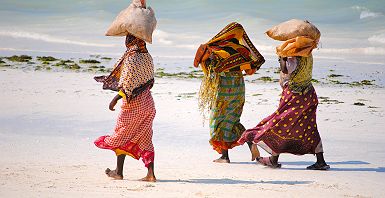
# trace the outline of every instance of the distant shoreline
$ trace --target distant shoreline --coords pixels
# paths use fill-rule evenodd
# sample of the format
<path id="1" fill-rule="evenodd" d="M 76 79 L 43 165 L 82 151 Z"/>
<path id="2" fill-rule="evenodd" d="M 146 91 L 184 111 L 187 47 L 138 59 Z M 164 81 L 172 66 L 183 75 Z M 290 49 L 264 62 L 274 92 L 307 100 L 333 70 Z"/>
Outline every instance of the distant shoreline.
<path id="1" fill-rule="evenodd" d="M 32 71 L 40 71 L 59 72 L 63 71 L 72 72 L 85 72 L 99 74 L 107 74 L 112 71 L 112 69 L 117 59 L 109 56 L 95 55 L 89 55 L 88 57 L 80 58 L 60 58 L 52 56 L 11 55 L 13 56 L 0 57 L 0 68 L 4 69 L 8 68 L 13 69 L 18 69 Z M 168 61 L 157 60 L 160 62 L 155 62 L 155 73 L 156 77 L 161 78 L 197 79 L 203 78 L 203 74 L 201 70 L 190 65 L 185 61 L 181 63 L 174 61 Z M 313 78 L 313 83 L 318 84 L 336 86 L 359 87 L 368 87 L 383 88 L 383 86 L 377 84 L 376 79 L 368 77 L 364 79 L 356 81 L 350 80 L 346 80 L 346 77 L 351 77 L 340 73 L 330 68 L 328 72 L 321 78 Z M 278 83 L 279 79 L 279 72 L 278 68 L 264 66 L 252 76 L 245 77 L 245 82 L 256 83 Z"/>

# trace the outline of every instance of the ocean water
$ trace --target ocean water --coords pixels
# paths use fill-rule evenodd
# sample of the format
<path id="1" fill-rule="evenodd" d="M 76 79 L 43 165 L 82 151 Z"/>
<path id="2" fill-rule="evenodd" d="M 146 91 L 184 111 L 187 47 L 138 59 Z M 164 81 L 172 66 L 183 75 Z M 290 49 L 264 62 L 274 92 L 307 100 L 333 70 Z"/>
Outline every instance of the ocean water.
<path id="1" fill-rule="evenodd" d="M 242 0 L 238 1 L 224 0 L 197 0 L 191 1 L 169 0 L 148 0 L 147 4 L 155 10 L 158 21 L 157 29 L 154 34 L 154 43 L 148 47 L 153 56 L 163 60 L 181 58 L 180 67 L 190 67 L 197 47 L 208 40 L 230 22 L 237 21 L 243 25 L 254 43 L 267 60 L 266 67 L 276 67 L 276 58 L 274 50 L 279 43 L 267 37 L 264 32 L 271 27 L 281 22 L 294 18 L 309 20 L 319 28 L 322 34 L 319 49 L 314 51 L 315 65 L 319 72 L 325 72 L 331 70 L 340 70 L 353 76 L 372 75 L 383 85 L 385 60 L 385 0 L 341 0 L 337 1 L 327 0 L 322 1 L 312 0 L 294 0 L 289 2 L 282 0 L 269 1 L 265 0 Z M 37 0 L 0 0 L 0 56 L 5 56 L 13 54 L 29 54 L 34 55 L 51 54 L 67 57 L 82 57 L 92 54 L 101 54 L 117 58 L 124 50 L 124 37 L 105 37 L 104 33 L 119 11 L 129 5 L 130 1 L 116 0 L 105 1 L 91 0 L 84 1 L 78 0 L 53 0 L 49 1 Z"/>

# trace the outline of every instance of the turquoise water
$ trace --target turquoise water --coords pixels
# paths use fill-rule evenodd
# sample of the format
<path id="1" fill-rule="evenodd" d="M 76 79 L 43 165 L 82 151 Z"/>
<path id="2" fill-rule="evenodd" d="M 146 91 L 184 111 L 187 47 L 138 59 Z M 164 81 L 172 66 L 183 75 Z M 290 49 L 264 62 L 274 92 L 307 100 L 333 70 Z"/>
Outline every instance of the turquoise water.
<path id="1" fill-rule="evenodd" d="M 313 0 L 296 0 L 290 1 L 244 0 L 237 1 L 223 0 L 197 0 L 191 1 L 169 0 L 165 1 L 157 0 L 148 0 L 147 3 L 155 10 L 158 22 L 157 30 L 154 34 L 154 43 L 148 47 L 154 57 L 166 57 L 190 59 L 194 56 L 197 47 L 208 40 L 227 24 L 233 21 L 237 21 L 243 25 L 256 46 L 266 58 L 268 67 L 276 64 L 274 49 L 279 43 L 269 38 L 263 33 L 269 28 L 279 23 L 293 18 L 306 19 L 314 23 L 322 31 L 320 49 L 313 52 L 319 67 L 325 67 L 322 71 L 335 65 L 347 72 L 381 73 L 375 77 L 384 80 L 385 50 L 385 0 L 379 0 L 364 1 L 360 0 L 319 1 Z M 22 0 L 0 0 L 0 56 L 15 54 L 55 54 L 59 56 L 80 57 L 92 54 L 101 54 L 116 57 L 120 55 L 124 49 L 123 38 L 119 37 L 105 37 L 104 33 L 118 12 L 127 6 L 131 1 L 115 0 L 106 1 L 90 0 L 86 1 L 74 0 L 53 0 L 49 1 L 35 0 L 28 1 Z M 182 66 L 192 66 L 187 62 L 181 61 Z"/>

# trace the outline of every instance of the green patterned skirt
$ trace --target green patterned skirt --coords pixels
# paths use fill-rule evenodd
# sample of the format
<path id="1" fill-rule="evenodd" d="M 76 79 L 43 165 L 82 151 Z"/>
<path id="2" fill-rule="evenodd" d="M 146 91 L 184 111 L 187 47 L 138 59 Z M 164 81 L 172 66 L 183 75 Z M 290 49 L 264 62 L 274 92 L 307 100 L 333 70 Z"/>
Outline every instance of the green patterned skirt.
<path id="1" fill-rule="evenodd" d="M 220 76 L 219 84 L 218 89 L 218 93 L 216 101 L 211 109 L 210 120 L 210 137 L 211 135 L 210 143 L 217 152 L 221 154 L 223 150 L 227 150 L 239 145 L 237 142 L 240 137 L 245 130 L 245 128 L 240 122 L 240 118 L 242 113 L 245 100 L 245 86 L 243 77 L 241 72 L 226 72 Z"/>

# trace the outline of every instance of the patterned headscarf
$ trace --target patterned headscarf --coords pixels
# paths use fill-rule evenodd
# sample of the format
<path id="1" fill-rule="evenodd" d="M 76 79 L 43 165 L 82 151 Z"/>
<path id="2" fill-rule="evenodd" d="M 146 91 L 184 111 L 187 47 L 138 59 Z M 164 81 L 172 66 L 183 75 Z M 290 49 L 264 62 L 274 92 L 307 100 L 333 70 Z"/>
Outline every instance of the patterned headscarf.
<path id="1" fill-rule="evenodd" d="M 137 53 L 148 53 L 146 46 L 146 45 L 145 41 L 134 36 L 130 34 L 126 36 L 125 44 L 127 48 L 126 52 L 129 52 L 130 54 Z"/>
<path id="2" fill-rule="evenodd" d="M 136 53 L 148 53 L 146 46 L 146 43 L 142 40 L 132 35 L 127 35 L 126 37 L 125 44 L 127 48 L 126 51 L 120 59 L 118 60 L 109 76 L 97 76 L 93 78 L 98 82 L 104 83 L 103 84 L 103 89 L 113 90 L 114 91 L 120 91 L 119 82 L 122 70 L 124 64 L 124 60 L 131 56 L 132 56 Z M 135 92 L 133 92 L 133 96 L 135 96 Z"/>

